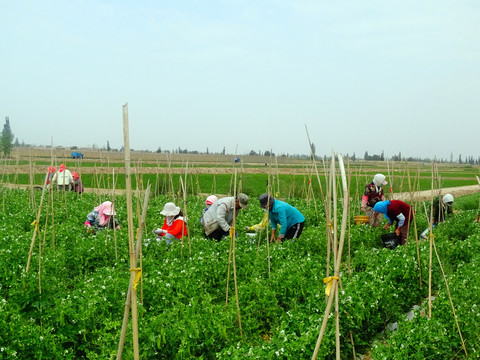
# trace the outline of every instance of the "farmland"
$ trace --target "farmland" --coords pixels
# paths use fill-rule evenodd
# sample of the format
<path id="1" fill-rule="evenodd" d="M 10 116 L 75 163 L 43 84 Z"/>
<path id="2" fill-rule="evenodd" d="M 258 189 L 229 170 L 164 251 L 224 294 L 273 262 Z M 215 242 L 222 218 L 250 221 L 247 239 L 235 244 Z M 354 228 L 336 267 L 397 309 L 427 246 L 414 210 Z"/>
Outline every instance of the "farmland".
<path id="1" fill-rule="evenodd" d="M 153 188 L 148 207 L 141 264 L 143 277 L 138 289 L 140 355 L 146 359 L 244 359 L 308 359 L 312 357 L 326 306 L 324 278 L 327 266 L 326 217 L 315 172 L 309 160 L 270 164 L 270 158 L 244 159 L 234 167 L 231 157 L 204 161 L 187 157 L 167 158 L 162 154 L 140 154 L 133 168 L 134 212 L 133 224 L 138 224 L 143 191 L 149 181 Z M 84 194 L 53 192 L 45 196 L 30 271 L 26 267 L 36 217 L 40 207 L 41 192 L 1 187 L 0 302 L 0 358 L 40 359 L 113 359 L 117 352 L 126 295 L 130 281 L 126 196 L 117 194 L 114 200 L 122 230 L 91 233 L 82 228 L 86 214 L 102 201 L 111 199 L 114 180 L 116 189 L 125 189 L 120 160 L 104 154 L 90 160 L 88 154 L 82 162 L 63 158 L 68 167 L 80 172 L 85 185 L 94 191 Z M 443 267 L 432 255 L 432 315 L 428 316 L 429 241 L 423 241 L 416 245 L 413 226 L 408 245 L 391 251 L 382 247 L 380 236 L 385 230 L 354 225 L 352 216 L 358 214 L 362 188 L 376 172 L 391 173 L 389 180 L 395 193 L 412 189 L 429 190 L 432 183 L 430 164 L 376 164 L 352 162 L 349 167 L 351 207 L 347 219 L 347 238 L 340 271 L 339 310 L 341 357 L 346 360 L 363 354 L 375 359 L 449 359 L 466 357 L 451 309 L 451 297 L 469 358 L 480 358 L 480 307 L 479 301 L 480 229 L 473 221 L 478 211 L 479 194 L 456 199 L 454 215 L 434 230 L 436 248 Z M 229 263 L 230 244 L 228 240 L 217 243 L 204 239 L 199 220 L 206 193 L 229 194 L 235 181 L 242 190 L 251 196 L 251 203 L 238 217 L 236 247 L 236 281 L 238 285 L 238 309 L 235 300 L 235 284 Z M 281 197 L 299 209 L 306 216 L 306 226 L 301 238 L 294 243 L 267 244 L 265 232 L 250 237 L 241 229 L 259 222 L 264 214 L 255 198 L 264 191 L 267 180 Z M 3 182 L 15 185 L 42 184 L 45 169 L 52 162 L 48 151 L 43 156 L 23 155 L 4 162 Z M 169 247 L 154 240 L 151 231 L 164 223 L 160 213 L 166 201 L 174 201 L 187 211 L 190 238 Z M 478 167 L 439 165 L 433 184 L 437 187 L 474 185 Z M 335 358 L 335 328 L 333 311 L 317 358 Z M 416 224 L 419 233 L 428 226 L 424 211 L 417 211 Z M 133 359 L 131 331 L 129 327 L 123 358 Z M 323 191 L 327 189 L 323 164 L 319 175 Z M 186 183 L 187 194 L 179 194 L 181 180 Z M 341 200 L 338 200 L 338 222 L 342 221 Z M 443 269 L 449 286 L 448 292 L 442 274 Z M 333 261 L 328 270 L 333 273 Z"/>

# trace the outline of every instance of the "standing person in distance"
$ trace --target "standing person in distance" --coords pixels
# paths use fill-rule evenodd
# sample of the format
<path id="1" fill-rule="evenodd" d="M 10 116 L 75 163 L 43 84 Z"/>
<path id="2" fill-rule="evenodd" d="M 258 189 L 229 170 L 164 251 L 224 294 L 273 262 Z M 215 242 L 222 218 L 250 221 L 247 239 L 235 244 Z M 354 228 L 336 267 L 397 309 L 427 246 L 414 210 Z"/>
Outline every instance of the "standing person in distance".
<path id="1" fill-rule="evenodd" d="M 303 230 L 305 218 L 300 211 L 288 203 L 275 199 L 266 192 L 259 197 L 260 206 L 268 210 L 268 214 L 272 230 L 271 237 L 271 241 L 282 242 L 286 239 L 291 239 L 293 243 L 299 238 Z M 278 236 L 276 236 L 277 226 L 280 225 Z"/>
<path id="2" fill-rule="evenodd" d="M 373 209 L 375 212 L 383 214 L 388 221 L 384 228 L 384 229 L 388 229 L 395 221 L 396 225 L 395 231 L 396 235 L 401 237 L 400 241 L 400 245 L 404 245 L 408 237 L 410 224 L 413 218 L 414 214 L 413 208 L 409 205 L 402 201 L 398 200 L 393 200 L 389 201 L 387 200 L 385 201 L 381 201 L 376 203 Z"/>
<path id="3" fill-rule="evenodd" d="M 51 187 L 51 184 L 53 180 L 54 175 L 56 172 L 56 168 L 53 166 L 49 166 L 48 168 L 48 172 L 46 176 L 46 188 L 48 191 Z"/>
<path id="4" fill-rule="evenodd" d="M 204 229 L 205 238 L 214 239 L 220 242 L 223 236 L 235 236 L 235 230 L 232 226 L 235 212 L 235 217 L 239 215 L 240 210 L 248 206 L 249 197 L 244 193 L 240 193 L 235 197 L 228 197 L 220 199 L 213 203 L 205 213 L 202 218 L 202 222 Z"/>
<path id="5" fill-rule="evenodd" d="M 388 185 L 384 175 L 379 173 L 375 175 L 372 182 L 366 185 L 362 199 L 361 206 L 361 210 L 365 212 L 368 217 L 369 215 L 369 225 L 373 227 L 378 227 L 381 222 L 381 214 L 374 211 L 373 208 L 377 202 L 386 200 L 384 194 L 382 185 Z"/>
<path id="6" fill-rule="evenodd" d="M 56 182 L 58 186 L 58 189 L 61 190 L 70 191 L 71 187 L 71 185 L 73 182 L 73 178 L 71 173 L 66 167 L 64 164 L 61 164 L 58 171 L 55 174 L 52 179 L 52 183 Z"/>
<path id="7" fill-rule="evenodd" d="M 78 173 L 76 172 L 72 172 L 73 181 L 72 186 L 73 186 L 73 190 L 79 194 L 83 193 L 84 191 L 84 187 Z"/>

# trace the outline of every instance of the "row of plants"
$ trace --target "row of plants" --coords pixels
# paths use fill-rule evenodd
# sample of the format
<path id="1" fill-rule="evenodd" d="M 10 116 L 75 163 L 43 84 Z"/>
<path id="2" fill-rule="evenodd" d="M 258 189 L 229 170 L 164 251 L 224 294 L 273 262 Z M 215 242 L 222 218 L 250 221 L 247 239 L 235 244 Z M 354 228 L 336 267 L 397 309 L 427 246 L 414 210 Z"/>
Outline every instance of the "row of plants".
<path id="1" fill-rule="evenodd" d="M 229 243 L 225 241 L 218 243 L 204 239 L 199 221 L 203 200 L 188 198 L 188 210 L 191 253 L 187 238 L 183 249 L 178 242 L 168 247 L 150 237 L 151 231 L 164 222 L 159 213 L 168 198 L 160 196 L 150 200 L 142 264 L 143 272 L 139 325 L 142 358 L 186 359 L 199 358 L 311 358 L 319 332 L 325 306 L 323 277 L 326 269 L 325 220 L 321 207 L 301 199 L 288 200 L 306 215 L 306 228 L 296 243 L 272 244 L 267 247 L 265 234 L 249 237 L 239 230 L 236 245 L 236 266 L 241 324 L 240 330 L 236 306 L 233 273 L 229 276 L 228 305 L 226 299 Z M 123 230 L 97 232 L 96 236 L 83 230 L 84 217 L 99 202 L 95 195 L 55 194 L 55 215 L 54 240 L 50 222 L 44 227 L 47 215 L 43 215 L 30 271 L 24 272 L 33 231 L 31 223 L 36 215 L 29 203 L 29 192 L 1 190 L 8 199 L 1 214 L 0 322 L 0 358 L 99 359 L 114 358 L 117 349 L 129 276 L 125 197 L 117 197 L 116 204 Z M 340 328 L 343 358 L 352 358 L 353 351 L 365 354 L 371 347 L 375 358 L 397 358 L 394 351 L 409 334 L 401 335 L 405 326 L 391 334 L 383 333 L 388 324 L 396 321 L 401 324 L 405 313 L 415 305 L 422 304 L 428 293 L 428 242 L 420 243 L 422 283 L 420 288 L 416 243 L 391 251 L 382 247 L 380 236 L 384 230 L 350 225 L 350 255 L 346 244 L 341 275 L 340 306 Z M 478 228 L 472 221 L 475 214 L 470 210 L 457 214 L 435 230 L 436 242 L 445 270 L 454 283 L 450 288 L 452 293 L 472 294 L 480 280 L 473 270 L 478 263 Z M 433 263 L 433 286 L 436 297 L 432 320 L 449 330 L 436 334 L 440 342 L 455 338 L 455 329 L 444 305 L 443 281 L 438 264 Z M 469 353 L 478 348 L 478 315 L 468 309 L 469 303 L 458 294 L 457 313 Z M 442 358 L 463 357 L 457 342 L 450 340 L 450 347 L 434 347 L 436 336 L 424 334 L 421 326 L 408 347 L 418 353 L 419 336 Z M 332 313 L 318 358 L 333 358 L 335 349 L 334 324 Z M 263 213 L 253 200 L 249 207 L 239 215 L 237 229 L 259 222 Z M 124 359 L 131 359 L 131 339 L 130 335 L 125 346 Z M 426 220 L 418 216 L 418 229 L 426 228 Z M 42 257 L 38 256 L 38 242 L 42 243 Z M 424 319 L 418 315 L 408 326 Z M 116 239 L 118 259 L 114 256 Z M 375 342 L 381 332 L 383 337 Z"/>

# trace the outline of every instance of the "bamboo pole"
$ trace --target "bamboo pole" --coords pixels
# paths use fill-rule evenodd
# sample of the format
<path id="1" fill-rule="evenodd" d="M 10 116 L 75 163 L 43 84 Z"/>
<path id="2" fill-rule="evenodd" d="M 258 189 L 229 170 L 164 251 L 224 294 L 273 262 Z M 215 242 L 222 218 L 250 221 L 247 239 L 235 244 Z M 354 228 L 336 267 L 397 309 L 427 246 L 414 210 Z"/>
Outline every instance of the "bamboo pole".
<path id="1" fill-rule="evenodd" d="M 465 356 L 468 357 L 468 356 L 464 341 L 459 325 L 454 306 L 451 296 L 446 276 L 438 253 L 434 242 L 434 237 L 433 233 L 430 233 L 430 235 L 437 258 L 442 274 L 445 284 L 452 310 L 453 315 L 457 329 L 460 338 L 462 343 L 462 347 L 465 353 Z"/>
<path id="2" fill-rule="evenodd" d="M 416 246 L 417 254 L 417 258 L 419 270 L 419 287 L 422 288 L 422 282 L 421 263 L 420 254 L 419 241 L 417 232 L 417 228 L 416 217 L 412 216 L 413 217 Z M 408 167 L 407 168 L 407 173 L 408 181 L 410 196 L 410 202 L 413 207 L 413 191 L 412 193 L 410 174 Z"/>
<path id="3" fill-rule="evenodd" d="M 237 176 L 237 172 L 235 168 L 234 194 L 234 198 L 233 219 L 232 226 L 234 230 L 230 232 L 230 236 L 232 247 L 232 255 L 233 263 L 232 261 L 233 269 L 234 281 L 235 291 L 236 303 L 238 318 L 240 332 L 240 336 L 243 336 L 241 321 L 241 316 L 240 311 L 238 291 L 236 271 L 235 248 L 235 238 L 236 216 L 236 198 L 237 194 L 236 190 L 237 182 L 236 183 Z"/>
<path id="4" fill-rule="evenodd" d="M 130 155 L 129 134 L 128 111 L 128 102 L 123 107 L 123 125 L 124 135 L 125 167 L 126 195 L 127 204 L 128 222 L 129 249 L 130 257 L 130 284 L 134 282 L 137 275 L 135 251 L 134 248 L 133 220 L 132 199 L 131 178 Z M 131 297 L 132 323 L 134 359 L 138 360 L 139 358 L 138 320 L 137 307 L 137 292 L 135 288 L 132 288 Z"/>
<path id="5" fill-rule="evenodd" d="M 113 168 L 112 171 L 112 201 L 113 207 L 115 204 L 115 197 L 116 193 L 115 189 L 116 185 L 115 172 L 115 168 Z M 117 262 L 118 260 L 117 239 L 116 236 L 116 227 L 115 226 L 113 227 L 114 241 L 115 255 Z"/>
<path id="6" fill-rule="evenodd" d="M 333 197 L 334 219 L 334 240 L 333 244 L 334 262 L 334 268 L 336 268 L 336 263 L 341 260 L 337 258 L 338 231 L 337 224 L 338 220 L 337 201 L 337 189 L 336 178 L 335 159 L 335 155 L 332 150 L 331 172 L 331 176 L 333 184 Z M 340 328 L 339 319 L 339 314 L 338 291 L 334 292 L 335 298 L 335 318 L 336 340 L 336 359 L 340 360 L 340 341 L 339 326 Z M 347 204 L 347 212 L 348 210 L 348 202 Z M 346 220 L 342 219 L 344 221 Z"/>
<path id="7" fill-rule="evenodd" d="M 126 297 L 125 303 L 124 314 L 118 350 L 116 359 L 119 360 L 122 358 L 122 355 L 126 334 L 131 304 L 132 304 L 132 294 L 133 282 L 129 281 L 129 286 Z M 140 225 L 139 230 L 137 235 L 137 239 L 135 251 L 135 256 L 137 262 L 140 255 L 142 247 L 142 239 L 145 226 L 145 222 L 147 211 L 150 192 L 150 184 L 148 184 L 145 194 Z"/>
<path id="8" fill-rule="evenodd" d="M 432 301 L 431 297 L 432 287 L 432 260 L 433 246 L 433 242 L 432 237 L 430 237 L 429 248 L 429 277 L 428 300 L 428 318 L 431 319 L 431 313 Z M 432 163 L 432 168 L 431 191 L 431 205 L 430 209 L 434 209 L 433 208 L 434 176 L 434 160 Z M 429 222 L 429 229 L 431 235 L 432 233 L 432 211 L 430 211 Z"/>
<path id="9" fill-rule="evenodd" d="M 339 165 L 340 167 L 342 179 L 342 184 L 344 192 L 347 196 L 344 196 L 343 201 L 343 211 L 341 231 L 340 240 L 338 249 L 337 254 L 337 260 L 335 268 L 335 276 L 331 280 L 331 290 L 335 294 L 338 290 L 338 284 L 340 277 L 340 268 L 343 249 L 344 242 L 345 238 L 347 217 L 348 205 L 348 194 L 349 194 L 346 179 L 342 156 L 338 154 Z M 334 297 L 330 291 L 330 294 L 325 311 L 321 328 L 314 351 L 312 356 L 312 360 L 316 359 L 321 344 L 328 320 L 328 318 Z"/>
<path id="10" fill-rule="evenodd" d="M 186 203 L 187 205 L 187 186 L 186 186 L 188 170 L 188 161 L 187 161 L 185 169 L 185 181 L 183 185 L 182 183 L 183 191 L 183 205 L 184 223 L 187 229 L 187 235 L 189 247 L 189 255 L 191 255 L 191 245 L 190 232 L 188 228 L 188 224 L 186 220 L 188 217 Z M 183 247 L 184 226 L 182 227 L 182 249 Z"/>
<path id="11" fill-rule="evenodd" d="M 34 225 L 34 232 L 32 238 L 28 257 L 26 271 L 28 273 L 30 266 L 31 258 L 35 242 L 35 240 L 38 230 L 38 226 L 41 214 L 42 207 L 44 198 L 47 177 L 46 175 L 44 182 L 44 186 L 43 186 L 41 198 L 39 208 L 37 212 L 36 220 L 31 224 Z"/>

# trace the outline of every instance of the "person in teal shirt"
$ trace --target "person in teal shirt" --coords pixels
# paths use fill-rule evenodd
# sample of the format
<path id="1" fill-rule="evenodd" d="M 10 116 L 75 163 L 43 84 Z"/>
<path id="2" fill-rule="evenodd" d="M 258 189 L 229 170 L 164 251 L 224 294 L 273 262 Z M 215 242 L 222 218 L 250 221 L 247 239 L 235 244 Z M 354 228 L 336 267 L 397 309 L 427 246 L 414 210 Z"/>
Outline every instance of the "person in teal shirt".
<path id="1" fill-rule="evenodd" d="M 300 211 L 288 203 L 275 199 L 266 193 L 259 196 L 260 206 L 268 210 L 270 222 L 272 228 L 271 241 L 282 242 L 286 239 L 291 239 L 293 243 L 299 238 L 303 230 L 305 218 Z M 280 225 L 278 236 L 276 234 L 278 225 Z"/>

